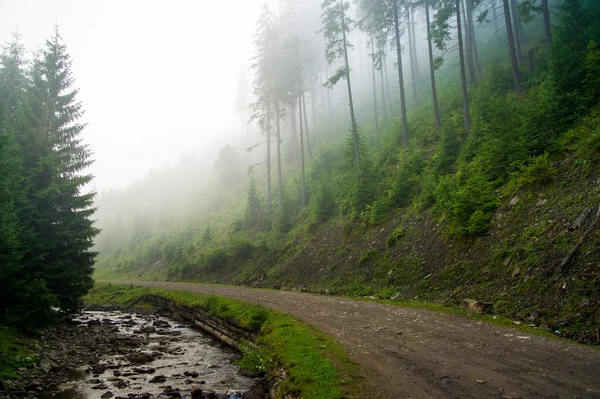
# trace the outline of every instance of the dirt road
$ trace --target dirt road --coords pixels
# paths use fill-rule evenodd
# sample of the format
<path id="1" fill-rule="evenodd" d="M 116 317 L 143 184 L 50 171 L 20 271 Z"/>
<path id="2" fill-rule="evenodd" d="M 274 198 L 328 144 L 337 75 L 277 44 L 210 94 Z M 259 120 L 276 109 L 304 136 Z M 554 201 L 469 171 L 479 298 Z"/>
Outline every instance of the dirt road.
<path id="1" fill-rule="evenodd" d="M 271 291 L 189 284 L 138 281 L 137 285 L 198 292 L 247 300 L 287 312 L 319 328 L 340 341 L 353 360 L 359 364 L 367 378 L 373 398 L 600 398 L 600 351 L 567 343 L 528 334 L 486 323 L 473 321 L 459 316 L 438 313 L 422 309 L 406 308 L 328 296 L 321 296 L 282 291 Z"/>

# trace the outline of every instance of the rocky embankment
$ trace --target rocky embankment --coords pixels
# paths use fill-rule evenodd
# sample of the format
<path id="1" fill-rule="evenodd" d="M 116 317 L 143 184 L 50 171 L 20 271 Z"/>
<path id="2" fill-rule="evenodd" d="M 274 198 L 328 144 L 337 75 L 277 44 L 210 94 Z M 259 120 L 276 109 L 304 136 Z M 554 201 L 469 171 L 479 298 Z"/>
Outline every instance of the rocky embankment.
<path id="1" fill-rule="evenodd" d="M 15 382 L 5 382 L 0 393 L 0 398 L 128 398 L 225 398 L 229 399 L 252 398 L 264 398 L 268 389 L 264 380 L 233 365 L 239 355 L 216 340 L 190 328 L 183 321 L 175 322 L 155 314 L 138 314 L 93 307 L 62 325 L 46 332 L 32 347 L 40 359 L 37 365 L 19 370 L 22 378 Z"/>

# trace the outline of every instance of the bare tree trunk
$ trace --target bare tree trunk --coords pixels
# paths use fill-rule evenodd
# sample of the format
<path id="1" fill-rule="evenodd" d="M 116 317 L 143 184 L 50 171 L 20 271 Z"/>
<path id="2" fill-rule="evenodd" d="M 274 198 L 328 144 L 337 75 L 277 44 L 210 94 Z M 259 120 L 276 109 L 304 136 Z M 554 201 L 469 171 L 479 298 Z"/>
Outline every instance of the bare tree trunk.
<path id="1" fill-rule="evenodd" d="M 267 125 L 266 123 L 267 152 L 267 210 L 270 214 L 272 205 L 272 191 L 271 184 L 272 186 L 271 177 L 271 139 L 271 111 L 270 107 L 271 103 L 270 98 L 267 102 Z"/>
<path id="2" fill-rule="evenodd" d="M 384 81 L 383 70 L 383 57 L 382 57 L 381 61 L 380 70 L 379 68 L 380 73 L 381 89 L 382 107 L 384 123 L 384 126 L 388 125 L 387 124 L 387 107 L 386 102 Z"/>
<path id="3" fill-rule="evenodd" d="M 476 76 L 481 76 L 482 72 L 481 67 L 478 56 L 478 52 L 475 33 L 473 18 L 473 11 L 470 7 L 467 11 L 467 15 L 469 26 L 469 31 L 470 41 Z"/>
<path id="4" fill-rule="evenodd" d="M 496 32 L 500 29 L 499 24 L 497 19 L 498 17 L 497 13 L 497 9 L 496 0 L 494 0 L 492 3 L 492 13 L 494 24 L 494 31 Z"/>
<path id="5" fill-rule="evenodd" d="M 436 130 L 440 130 L 441 124 L 439 113 L 435 76 L 434 64 L 432 44 L 431 37 L 431 33 L 429 9 L 429 4 L 425 2 L 426 19 L 427 31 L 427 36 L 429 59 L 430 77 L 432 93 L 432 98 L 434 115 L 435 123 Z"/>
<path id="6" fill-rule="evenodd" d="M 349 103 L 351 118 L 352 132 L 354 144 L 355 160 L 357 166 L 360 170 L 359 144 L 358 141 L 358 135 L 355 116 L 354 112 L 352 92 L 351 86 L 350 71 L 348 59 L 348 55 L 346 35 L 346 25 L 343 0 L 340 0 L 341 6 L 341 20 L 343 41 L 344 51 L 344 58 L 346 71 L 347 85 L 349 99 Z"/>
<path id="7" fill-rule="evenodd" d="M 313 122 L 313 128 L 316 128 L 316 119 L 315 104 L 315 100 L 316 94 L 314 88 L 314 83 L 312 77 L 311 79 L 310 95 L 311 103 L 311 115 Z"/>
<path id="8" fill-rule="evenodd" d="M 420 75 L 418 65 L 418 58 L 416 32 L 415 34 L 416 28 L 416 23 L 414 19 L 414 13 L 415 9 L 413 6 L 411 9 L 411 26 L 413 42 L 413 56 L 415 73 L 416 81 L 419 82 L 420 80 Z"/>
<path id="9" fill-rule="evenodd" d="M 389 77 L 387 67 L 387 61 L 385 55 L 383 59 L 383 64 L 385 76 L 387 91 L 388 100 L 389 108 L 390 113 L 393 114 L 393 108 L 391 96 L 391 92 L 389 82 Z"/>
<path id="10" fill-rule="evenodd" d="M 306 193 L 305 174 L 305 170 L 303 136 L 303 108 L 302 93 L 302 89 L 300 89 L 300 93 L 298 97 L 299 113 L 300 140 L 301 164 L 301 175 L 302 179 L 301 196 L 301 210 L 306 206 Z"/>
<path id="11" fill-rule="evenodd" d="M 290 125 L 290 140 L 289 147 L 292 153 L 292 157 L 293 163 L 295 167 L 299 167 L 298 144 L 297 139 L 298 141 L 298 135 L 296 119 L 296 103 L 292 101 L 292 104 L 288 107 L 290 108 L 287 114 Z"/>
<path id="12" fill-rule="evenodd" d="M 371 38 L 371 46 L 372 56 L 371 54 L 372 62 L 372 71 L 373 93 L 374 116 L 375 123 L 375 133 L 379 136 L 378 114 L 377 101 L 376 80 L 376 76 L 375 53 L 374 40 L 375 39 Z"/>
<path id="13" fill-rule="evenodd" d="M 302 92 L 301 94 L 302 106 L 304 110 L 303 115 L 304 113 L 304 128 L 306 135 L 307 146 L 309 157 L 312 161 L 313 156 L 312 155 L 311 145 L 310 142 L 308 125 L 305 98 L 305 94 Z"/>
<path id="14" fill-rule="evenodd" d="M 544 27 L 546 42 L 547 49 L 550 54 L 551 51 L 551 46 L 552 40 L 549 9 L 548 2 L 548 0 L 541 0 L 541 3 L 543 18 Z"/>
<path id="15" fill-rule="evenodd" d="M 518 94 L 522 93 L 522 90 L 518 65 L 517 57 L 513 35 L 510 13 L 508 0 L 503 0 L 505 21 L 507 34 L 508 44 L 511 62 L 512 72 L 515 89 Z"/>
<path id="16" fill-rule="evenodd" d="M 403 144 L 404 148 L 408 148 L 408 130 L 407 121 L 406 106 L 404 86 L 403 76 L 402 61 L 400 40 L 398 6 L 398 0 L 394 0 L 393 6 L 394 8 L 394 14 L 395 36 L 397 58 L 400 95 L 401 114 L 402 120 L 402 132 Z"/>
<path id="17" fill-rule="evenodd" d="M 458 41 L 459 55 L 460 67 L 461 83 L 463 102 L 463 108 L 465 128 L 466 132 L 470 130 L 471 124 L 469 105 L 466 81 L 465 68 L 465 59 L 463 50 L 461 20 L 460 4 L 461 0 L 455 0 L 455 4 L 457 20 L 457 31 Z"/>
<path id="18" fill-rule="evenodd" d="M 413 42 L 414 40 L 412 36 L 411 21 L 411 17 L 410 7 L 407 3 L 406 8 L 406 25 L 408 33 L 408 37 L 409 57 L 411 77 L 412 87 L 413 100 L 417 103 L 417 86 L 415 70 L 415 65 L 413 51 Z"/>
<path id="19" fill-rule="evenodd" d="M 277 149 L 277 160 L 278 182 L 278 191 L 279 203 L 281 207 L 283 199 L 282 176 L 281 153 L 281 141 L 280 118 L 280 110 L 279 99 L 277 95 L 275 101 L 276 123 L 276 127 Z"/>
<path id="20" fill-rule="evenodd" d="M 322 117 L 324 121 L 326 117 L 326 99 L 324 91 L 324 88 L 322 80 L 322 72 L 320 75 L 319 82 L 320 90 L 320 94 L 322 109 Z"/>
<path id="21" fill-rule="evenodd" d="M 473 84 L 475 81 L 475 72 L 473 55 L 473 51 L 471 41 L 470 29 L 466 14 L 467 0 L 464 0 L 463 4 L 462 14 L 463 18 L 465 35 L 463 37 L 465 38 L 467 63 L 468 79 L 469 84 Z"/>
<path id="22" fill-rule="evenodd" d="M 518 32 L 518 24 L 520 23 L 516 1 L 517 0 L 510 0 L 510 8 L 512 12 L 513 26 L 511 29 L 512 34 L 514 38 L 514 45 L 516 48 L 516 53 L 518 57 L 518 62 L 522 62 L 523 58 L 521 38 Z"/>

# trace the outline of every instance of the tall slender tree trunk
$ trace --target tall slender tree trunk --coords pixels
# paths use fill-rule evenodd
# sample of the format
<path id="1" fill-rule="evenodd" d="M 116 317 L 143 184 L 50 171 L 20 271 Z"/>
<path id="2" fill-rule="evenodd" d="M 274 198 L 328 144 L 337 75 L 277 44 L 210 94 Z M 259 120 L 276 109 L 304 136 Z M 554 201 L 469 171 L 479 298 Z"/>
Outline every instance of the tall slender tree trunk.
<path id="1" fill-rule="evenodd" d="M 310 97 L 311 103 L 311 115 L 313 123 L 313 128 L 316 128 L 316 119 L 315 104 L 315 100 L 316 94 L 314 88 L 314 83 L 311 77 Z"/>
<path id="2" fill-rule="evenodd" d="M 326 91 L 327 95 L 328 112 L 329 118 L 330 120 L 332 117 L 332 101 L 331 97 L 332 97 L 331 89 L 328 88 Z M 329 68 L 326 69 L 327 76 L 329 76 Z"/>
<path id="3" fill-rule="evenodd" d="M 512 15 L 512 19 L 513 21 L 511 31 L 514 38 L 514 45 L 516 49 L 516 53 L 518 58 L 518 62 L 521 62 L 523 60 L 522 45 L 521 38 L 518 32 L 518 25 L 520 22 L 516 1 L 517 0 L 510 0 L 510 8 Z"/>
<path id="4" fill-rule="evenodd" d="M 290 105 L 290 109 L 288 113 L 288 117 L 290 124 L 290 149 L 292 153 L 292 157 L 295 167 L 299 167 L 300 160 L 298 154 L 298 135 L 296 117 L 296 103 L 294 102 Z"/>
<path id="5" fill-rule="evenodd" d="M 475 81 L 475 72 L 473 54 L 473 50 L 471 41 L 470 28 L 467 18 L 466 12 L 468 0 L 464 0 L 463 4 L 462 13 L 464 25 L 464 29 L 465 35 L 463 36 L 465 40 L 466 48 L 467 69 L 468 73 L 468 80 L 469 84 L 473 84 Z"/>
<path id="6" fill-rule="evenodd" d="M 509 51 L 510 55 L 512 72 L 515 89 L 518 94 L 522 93 L 522 90 L 518 65 L 517 54 L 516 52 L 513 31 L 511 21 L 509 5 L 509 0 L 503 0 L 504 12 L 507 35 Z"/>
<path id="7" fill-rule="evenodd" d="M 375 53 L 374 40 L 375 39 L 371 38 L 371 47 L 372 53 L 371 57 L 372 61 L 372 71 L 373 93 L 374 116 L 375 124 L 375 132 L 379 137 L 379 127 L 378 116 L 377 99 L 376 80 L 376 76 Z"/>
<path id="8" fill-rule="evenodd" d="M 498 21 L 497 8 L 497 1 L 495 0 L 492 3 L 492 18 L 494 22 L 494 29 L 496 33 L 499 29 L 500 29 Z"/>
<path id="9" fill-rule="evenodd" d="M 393 114 L 393 108 L 391 94 L 390 86 L 389 81 L 389 77 L 387 67 L 387 60 L 385 56 L 383 58 L 383 66 L 385 74 L 385 78 L 387 90 L 388 101 L 390 114 Z"/>
<path id="10" fill-rule="evenodd" d="M 474 62 L 475 72 L 476 76 L 480 76 L 482 73 L 481 67 L 478 56 L 478 52 L 475 33 L 473 18 L 473 11 L 470 7 L 467 11 L 467 15 L 469 26 L 469 33 L 472 53 Z"/>
<path id="11" fill-rule="evenodd" d="M 543 18 L 544 29 L 547 49 L 550 54 L 551 51 L 551 46 L 552 40 L 549 9 L 548 0 L 541 0 L 541 3 Z"/>
<path id="12" fill-rule="evenodd" d="M 465 128 L 466 131 L 469 131 L 471 126 L 471 121 L 469 107 L 469 103 L 467 89 L 465 69 L 465 58 L 463 48 L 463 40 L 461 22 L 461 17 L 460 6 L 461 0 L 455 0 L 455 4 L 457 20 L 457 34 L 458 38 L 459 58 L 460 65 L 461 85 L 463 101 L 463 109 Z"/>
<path id="13" fill-rule="evenodd" d="M 304 92 L 301 92 L 301 97 L 303 110 L 304 120 L 304 128 L 306 135 L 307 146 L 309 157 L 312 160 L 313 157 L 311 147 L 309 135 L 309 129 L 308 127 L 306 107 L 305 96 Z"/>
<path id="14" fill-rule="evenodd" d="M 402 60 L 400 40 L 399 22 L 398 7 L 398 0 L 394 0 L 393 6 L 394 12 L 394 20 L 395 36 L 396 48 L 398 67 L 399 87 L 400 95 L 401 115 L 402 121 L 402 135 L 404 149 L 408 147 L 408 130 L 407 121 L 406 106 L 404 86 L 403 75 Z"/>
<path id="15" fill-rule="evenodd" d="M 431 38 L 431 31 L 429 9 L 429 5 L 426 1 L 425 3 L 426 21 L 429 62 L 430 76 L 432 95 L 432 99 L 434 115 L 435 123 L 436 130 L 440 130 L 441 124 L 439 113 L 435 76 L 434 64 L 432 43 Z"/>
<path id="16" fill-rule="evenodd" d="M 515 14 L 517 18 L 515 22 L 515 27 L 517 34 L 518 32 L 520 42 L 523 47 L 526 44 L 527 40 L 525 36 L 523 25 L 521 18 L 519 14 L 519 10 L 518 8 L 519 4 L 518 0 L 511 0 L 514 6 L 515 12 Z"/>
<path id="17" fill-rule="evenodd" d="M 387 124 L 387 107 L 386 102 L 385 89 L 383 71 L 383 58 L 380 60 L 381 64 L 379 70 L 380 71 L 381 91 L 382 106 L 383 116 L 384 126 L 388 125 Z"/>
<path id="18" fill-rule="evenodd" d="M 358 141 L 358 135 L 355 116 L 354 110 L 350 75 L 350 71 L 348 59 L 348 55 L 346 35 L 346 22 L 345 17 L 343 0 L 340 0 L 341 6 L 341 20 L 343 41 L 344 53 L 344 58 L 346 71 L 347 85 L 349 100 L 349 105 L 351 118 L 352 132 L 354 144 L 355 160 L 357 166 L 360 170 L 359 144 Z"/>
<path id="19" fill-rule="evenodd" d="M 301 208 L 303 209 L 306 205 L 306 195 L 305 172 L 304 152 L 303 137 L 303 112 L 302 89 L 300 89 L 300 93 L 298 97 L 299 120 L 300 136 L 300 142 L 301 164 L 301 179 L 302 184 L 301 189 Z"/>
<path id="20" fill-rule="evenodd" d="M 280 108 L 279 99 L 277 95 L 275 101 L 276 123 L 276 127 L 277 149 L 277 161 L 278 183 L 278 188 L 279 206 L 281 206 L 283 199 L 282 171 L 281 156 L 281 140 L 280 117 Z"/>
<path id="21" fill-rule="evenodd" d="M 324 121 L 326 118 L 326 99 L 324 91 L 324 88 L 322 80 L 322 74 L 321 72 L 319 80 L 320 92 L 320 96 L 322 108 L 322 117 Z"/>
<path id="22" fill-rule="evenodd" d="M 411 9 L 411 26 L 413 42 L 413 57 L 415 73 L 416 79 L 418 83 L 420 81 L 420 77 L 418 63 L 417 41 L 416 30 L 416 23 L 414 17 L 415 7 L 414 9 L 414 5 Z"/>
<path id="23" fill-rule="evenodd" d="M 408 37 L 409 57 L 411 77 L 412 87 L 413 100 L 417 103 L 417 85 L 416 78 L 414 57 L 413 50 L 413 42 L 414 40 L 412 35 L 411 22 L 411 16 L 410 7 L 407 3 L 406 8 L 406 26 L 408 33 Z"/>
<path id="24" fill-rule="evenodd" d="M 266 126 L 267 150 L 267 203 L 267 210 L 270 214 L 272 206 L 272 193 L 271 170 L 271 110 L 271 103 L 270 98 L 267 102 L 267 122 Z"/>

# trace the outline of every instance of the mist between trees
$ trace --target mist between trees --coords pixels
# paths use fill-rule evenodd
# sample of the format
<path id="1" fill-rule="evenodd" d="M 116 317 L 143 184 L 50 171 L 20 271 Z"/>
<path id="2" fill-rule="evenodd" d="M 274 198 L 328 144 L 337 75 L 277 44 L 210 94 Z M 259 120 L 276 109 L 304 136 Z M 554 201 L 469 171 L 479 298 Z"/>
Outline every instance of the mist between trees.
<path id="1" fill-rule="evenodd" d="M 146 178 L 123 190 L 98 194 L 92 207 L 92 195 L 81 195 L 80 188 L 90 177 L 66 178 L 80 170 L 63 163 L 62 153 L 72 154 L 82 168 L 90 159 L 86 148 L 76 139 L 79 106 L 66 85 L 55 102 L 67 108 L 48 124 L 68 136 L 69 143 L 46 146 L 51 172 L 44 184 L 37 181 L 45 157 L 29 150 L 25 127 L 4 122 L 0 150 L 6 173 L 2 173 L 2 236 L 4 263 L 13 265 L 1 278 L 9 307 L 2 311 L 6 321 L 19 305 L 17 280 L 28 286 L 33 281 L 49 293 L 47 305 L 69 305 L 90 286 L 94 254 L 88 246 L 97 233 L 90 220 L 102 231 L 95 239 L 96 276 L 154 277 L 179 279 L 235 275 L 246 260 L 272 257 L 332 219 L 349 226 L 376 226 L 397 209 L 428 213 L 439 219 L 450 236 L 484 235 L 499 201 L 499 188 L 530 170 L 541 182 L 552 167 L 550 159 L 566 151 L 564 132 L 597 105 L 600 94 L 600 50 L 596 42 L 600 36 L 600 4 L 593 0 L 435 0 L 281 1 L 274 7 L 263 5 L 254 36 L 255 55 L 240 75 L 236 106 L 240 130 L 215 152 L 208 148 L 188 155 L 172 167 L 150 172 Z M 5 52 L 2 61 L 3 121 L 20 121 L 19 106 L 7 106 L 18 92 L 18 103 L 29 104 L 26 95 L 36 85 L 36 69 L 20 65 L 18 82 L 12 73 L 18 39 Z M 64 282 L 77 269 L 76 288 L 64 299 L 55 277 L 44 273 L 48 264 L 64 268 Z M 51 192 L 64 180 L 74 204 L 66 211 Z M 74 229 L 52 233 L 43 249 L 32 246 L 50 225 L 51 229 Z M 66 240 L 56 247 L 54 240 L 61 233 L 82 238 L 74 244 Z M 600 143 L 596 132 L 585 145 L 593 155 Z M 33 109 L 26 116 L 36 123 L 48 111 Z M 72 222 L 57 222 L 74 213 L 79 218 Z M 35 217 L 46 205 L 54 212 Z M 39 72 L 49 88 L 53 81 Z M 15 91 L 15 83 L 27 88 Z"/>

